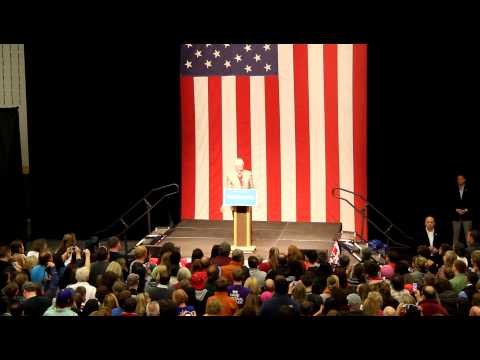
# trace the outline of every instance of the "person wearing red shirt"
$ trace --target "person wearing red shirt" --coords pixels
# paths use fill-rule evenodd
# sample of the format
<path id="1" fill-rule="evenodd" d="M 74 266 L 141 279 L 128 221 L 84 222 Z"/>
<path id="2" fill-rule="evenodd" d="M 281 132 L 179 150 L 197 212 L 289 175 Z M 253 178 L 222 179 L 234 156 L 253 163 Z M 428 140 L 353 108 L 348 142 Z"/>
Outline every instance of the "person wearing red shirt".
<path id="1" fill-rule="evenodd" d="M 437 295 L 434 287 L 430 286 L 425 286 L 422 290 L 422 300 L 417 304 L 422 310 L 424 316 L 442 315 L 447 316 L 449 315 L 446 309 L 439 303 L 437 299 Z M 420 293 L 418 292 L 416 293 L 418 299 L 420 297 Z"/>

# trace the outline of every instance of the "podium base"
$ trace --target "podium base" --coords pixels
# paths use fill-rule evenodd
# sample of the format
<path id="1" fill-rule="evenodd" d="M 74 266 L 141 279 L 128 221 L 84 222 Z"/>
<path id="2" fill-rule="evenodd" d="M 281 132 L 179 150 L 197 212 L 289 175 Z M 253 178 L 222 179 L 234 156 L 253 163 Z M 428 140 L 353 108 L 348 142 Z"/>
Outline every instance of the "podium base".
<path id="1" fill-rule="evenodd" d="M 245 254 L 250 254 L 255 252 L 256 248 L 255 246 L 232 246 L 231 249 L 232 251 L 238 249 L 242 250 L 244 253 Z"/>

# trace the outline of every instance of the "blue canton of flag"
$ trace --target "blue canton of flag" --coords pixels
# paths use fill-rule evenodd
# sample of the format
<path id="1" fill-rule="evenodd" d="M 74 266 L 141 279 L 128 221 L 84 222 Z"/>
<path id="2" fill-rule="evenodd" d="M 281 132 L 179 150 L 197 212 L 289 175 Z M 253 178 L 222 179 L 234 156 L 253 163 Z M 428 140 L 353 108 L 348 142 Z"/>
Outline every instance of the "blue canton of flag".
<path id="1" fill-rule="evenodd" d="M 278 75 L 278 53 L 276 44 L 183 44 L 181 54 L 181 74 L 195 76 L 255 76 Z"/>

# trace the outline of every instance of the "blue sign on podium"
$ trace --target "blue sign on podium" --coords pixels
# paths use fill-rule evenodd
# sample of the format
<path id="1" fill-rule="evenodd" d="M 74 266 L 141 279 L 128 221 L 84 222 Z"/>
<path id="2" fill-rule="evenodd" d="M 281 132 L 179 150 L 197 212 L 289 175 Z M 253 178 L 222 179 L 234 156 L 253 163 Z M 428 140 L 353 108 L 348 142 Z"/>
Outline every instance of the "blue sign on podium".
<path id="1" fill-rule="evenodd" d="M 256 189 L 224 189 L 224 195 L 223 200 L 224 198 L 223 204 L 227 206 L 257 206 L 257 196 Z"/>

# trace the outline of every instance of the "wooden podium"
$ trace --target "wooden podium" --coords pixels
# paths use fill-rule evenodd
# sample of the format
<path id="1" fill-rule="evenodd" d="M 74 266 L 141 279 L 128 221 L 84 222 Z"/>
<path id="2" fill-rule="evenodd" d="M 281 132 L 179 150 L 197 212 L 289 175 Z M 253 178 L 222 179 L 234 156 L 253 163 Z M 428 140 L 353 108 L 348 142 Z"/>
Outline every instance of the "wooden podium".
<path id="1" fill-rule="evenodd" d="M 232 206 L 233 224 L 233 239 L 234 241 L 232 249 L 240 249 L 246 253 L 250 253 L 254 252 L 256 248 L 252 243 L 252 206 L 256 205 L 256 189 L 225 189 L 224 194 L 224 204 Z"/>

